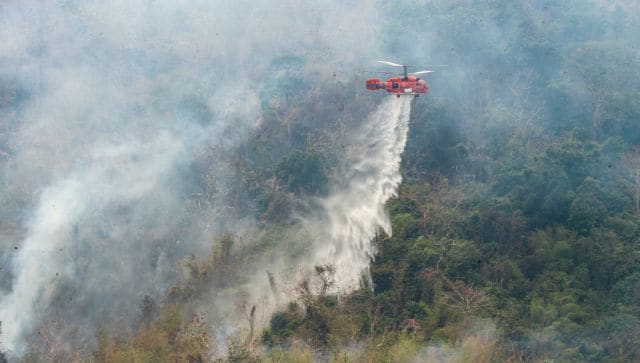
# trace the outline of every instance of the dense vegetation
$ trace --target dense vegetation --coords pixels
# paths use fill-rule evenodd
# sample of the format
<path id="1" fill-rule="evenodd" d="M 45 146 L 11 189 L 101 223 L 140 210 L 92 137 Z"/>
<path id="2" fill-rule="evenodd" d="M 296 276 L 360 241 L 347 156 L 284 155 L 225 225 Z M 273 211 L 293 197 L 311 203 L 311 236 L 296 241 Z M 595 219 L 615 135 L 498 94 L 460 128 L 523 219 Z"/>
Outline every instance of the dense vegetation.
<path id="1" fill-rule="evenodd" d="M 273 315 L 263 331 L 253 331 L 253 309 L 246 307 L 246 329 L 220 347 L 210 335 L 203 316 L 188 302 L 206 295 L 210 285 L 229 286 L 256 271 L 244 270 L 261 255 L 273 253 L 278 243 L 297 233 L 294 212 L 305 210 L 314 197 L 326 194 L 332 171 L 344 150 L 345 134 L 357 128 L 357 115 L 372 108 L 382 95 L 351 94 L 327 79 L 310 86 L 295 70 L 305 57 L 283 57 L 273 61 L 274 78 L 262 94 L 262 124 L 239 150 L 234 165 L 237 180 L 229 202 L 238 213 L 254 215 L 265 232 L 239 247 L 234 233 L 219 237 L 209 257 L 185 260 L 188 272 L 182 284 L 169 290 L 162 302 L 147 298 L 141 304 L 141 320 L 131 335 L 101 330 L 93 359 L 98 362 L 198 362 L 213 359 L 212 352 L 226 353 L 229 361 L 304 362 L 314 360 L 339 361 L 415 361 L 604 361 L 640 361 L 640 81 L 640 22 L 636 4 L 621 1 L 617 6 L 595 1 L 500 1 L 468 2 L 463 0 L 402 5 L 390 2 L 387 11 L 400 17 L 424 10 L 427 27 L 408 30 L 387 25 L 384 42 L 388 52 L 401 54 L 407 43 L 418 43 L 413 58 L 420 60 L 428 49 L 431 61 L 450 64 L 433 78 L 431 94 L 413 103 L 409 136 L 401 166 L 404 178 L 397 197 L 387 203 L 394 233 L 390 236 L 381 231 L 375 239 L 378 252 L 371 266 L 372 285 L 346 295 L 332 294 L 332 276 L 341 273 L 329 265 L 316 266 L 313 281 L 297 281 L 289 307 Z"/>

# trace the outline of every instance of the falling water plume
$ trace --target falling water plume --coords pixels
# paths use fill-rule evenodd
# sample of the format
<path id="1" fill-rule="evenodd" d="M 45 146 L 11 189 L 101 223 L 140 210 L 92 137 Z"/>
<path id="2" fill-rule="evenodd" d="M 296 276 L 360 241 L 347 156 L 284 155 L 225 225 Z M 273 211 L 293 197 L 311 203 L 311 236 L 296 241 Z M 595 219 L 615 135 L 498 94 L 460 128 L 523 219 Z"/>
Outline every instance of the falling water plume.
<path id="1" fill-rule="evenodd" d="M 380 227 L 388 234 L 392 234 L 388 215 L 385 210 L 385 203 L 396 194 L 396 189 L 401 181 L 400 163 L 406 142 L 409 122 L 411 98 L 405 97 L 398 99 L 394 97 L 383 101 L 357 135 L 344 163 L 344 171 L 338 179 L 330 196 L 323 200 L 323 204 L 327 218 L 321 222 L 326 232 L 329 243 L 324 245 L 316 257 L 316 261 L 333 264 L 337 270 L 336 287 L 344 292 L 358 287 L 362 277 L 370 283 L 369 264 L 375 253 L 375 248 L 372 241 Z"/>

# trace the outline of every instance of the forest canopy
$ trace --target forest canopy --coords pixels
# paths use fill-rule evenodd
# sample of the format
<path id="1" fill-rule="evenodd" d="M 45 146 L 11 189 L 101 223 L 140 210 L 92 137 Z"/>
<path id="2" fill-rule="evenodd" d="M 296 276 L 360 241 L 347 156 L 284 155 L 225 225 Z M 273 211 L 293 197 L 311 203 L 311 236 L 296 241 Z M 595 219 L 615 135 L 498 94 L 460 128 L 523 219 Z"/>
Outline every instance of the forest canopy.
<path id="1" fill-rule="evenodd" d="M 158 115 L 181 124 L 162 123 L 168 134 L 184 132 L 187 146 L 200 135 L 222 135 L 220 142 L 194 141 L 195 149 L 164 142 L 162 136 L 140 148 L 180 156 L 173 170 L 145 152 L 120 158 L 119 149 L 91 160 L 116 160 L 118 166 L 89 180 L 92 188 L 131 187 L 133 193 L 147 187 L 117 176 L 127 168 L 153 164 L 143 177 L 159 178 L 171 188 L 143 194 L 139 207 L 131 207 L 129 193 L 113 203 L 88 190 L 89 201 L 108 205 L 100 212 L 90 206 L 79 209 L 76 226 L 68 229 L 71 252 L 76 275 L 113 265 L 110 248 L 127 257 L 128 245 L 112 241 L 143 240 L 127 261 L 133 266 L 154 266 L 151 270 L 130 268 L 141 288 L 112 289 L 111 279 L 61 281 L 44 307 L 34 309 L 44 314 L 25 339 L 24 361 L 168 362 L 243 361 L 308 362 L 312 361 L 611 362 L 640 361 L 640 77 L 640 8 L 635 1 L 429 1 L 371 2 L 382 18 L 358 20 L 357 26 L 376 27 L 376 53 L 357 60 L 371 63 L 379 57 L 409 64 L 447 65 L 426 77 L 431 92 L 411 102 L 407 139 L 399 166 L 402 179 L 395 196 L 384 204 L 391 230 L 382 225 L 374 232 L 371 257 L 356 289 L 339 289 L 342 270 L 328 261 L 308 266 L 306 274 L 295 269 L 324 242 L 322 205 L 350 182 L 344 169 L 356 138 L 367 140 L 368 135 L 356 135 L 386 96 L 364 90 L 364 77 L 347 58 L 322 65 L 321 50 L 294 47 L 259 62 L 250 112 L 229 114 L 210 106 L 200 86 L 176 98 L 169 87 L 143 97 Z M 46 159 L 13 173 L 11 167 L 31 158 L 14 136 L 22 133 L 31 84 L 3 70 L 0 74 L 0 181 L 7 187 L 0 194 L 0 237 L 7 241 L 19 240 L 31 226 L 22 213 L 37 204 L 37 182 L 17 183 L 49 167 Z M 123 56 L 157 81 L 174 63 L 157 63 L 136 54 Z M 290 298 L 272 311 L 252 299 L 251 288 Z M 108 295 L 138 299 L 117 301 L 135 313 L 108 320 Z M 10 271 L 19 245 L 3 241 L 2 267 Z M 211 131 L 217 116 L 256 121 L 245 127 L 236 124 Z M 79 158 L 57 161 L 60 173 L 94 163 Z M 84 151 L 70 147 L 74 136 L 63 134 L 49 150 Z M 14 271 L 0 278 L 1 300 L 15 284 Z M 86 282 L 98 290 L 70 301 Z M 170 105 L 157 103 L 163 93 L 180 100 Z M 112 140 L 119 132 L 99 125 Z M 331 32 L 319 35 L 328 42 L 338 36 Z M 138 116 L 150 112 L 144 107 L 133 110 Z M 141 134 L 152 128 L 149 123 L 138 127 Z M 84 310 L 87 321 L 75 325 Z M 144 89 L 146 81 L 139 79 L 135 86 Z M 205 239 L 205 244 L 178 242 Z M 292 269 L 272 269 L 290 263 Z"/>

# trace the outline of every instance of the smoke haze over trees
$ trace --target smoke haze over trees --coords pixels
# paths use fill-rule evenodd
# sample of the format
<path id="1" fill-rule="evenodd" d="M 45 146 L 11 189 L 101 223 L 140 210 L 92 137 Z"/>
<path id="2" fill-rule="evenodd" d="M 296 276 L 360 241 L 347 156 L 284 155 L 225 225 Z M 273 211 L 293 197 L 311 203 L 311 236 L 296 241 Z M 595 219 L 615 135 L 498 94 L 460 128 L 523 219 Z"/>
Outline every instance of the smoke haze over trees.
<path id="1" fill-rule="evenodd" d="M 12 359 L 123 361 L 281 360 L 316 361 L 634 361 L 640 359 L 640 91 L 640 7 L 634 0 L 509 1 L 303 2 L 285 1 L 198 1 L 180 5 L 149 1 L 83 2 L 7 1 L 0 7 L 0 352 Z M 413 101 L 363 89 L 369 71 L 388 71 L 373 62 L 380 59 L 415 65 L 448 65 L 425 77 L 432 91 Z"/>

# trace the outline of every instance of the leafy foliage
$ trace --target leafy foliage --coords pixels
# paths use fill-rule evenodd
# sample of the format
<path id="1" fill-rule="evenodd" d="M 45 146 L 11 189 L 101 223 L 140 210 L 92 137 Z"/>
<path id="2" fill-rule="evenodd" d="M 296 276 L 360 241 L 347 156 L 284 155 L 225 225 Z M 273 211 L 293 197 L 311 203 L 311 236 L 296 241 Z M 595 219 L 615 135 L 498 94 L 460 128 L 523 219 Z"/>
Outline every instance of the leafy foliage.
<path id="1" fill-rule="evenodd" d="M 282 183 L 286 186 L 287 190 L 296 193 L 304 192 L 314 194 L 322 193 L 326 191 L 328 179 L 324 170 L 322 159 L 317 153 L 311 152 L 294 151 L 277 164 L 275 170 L 275 174 Z"/>

